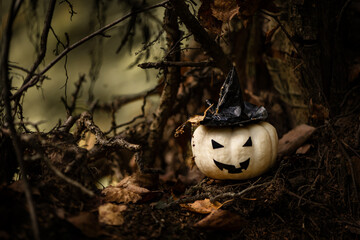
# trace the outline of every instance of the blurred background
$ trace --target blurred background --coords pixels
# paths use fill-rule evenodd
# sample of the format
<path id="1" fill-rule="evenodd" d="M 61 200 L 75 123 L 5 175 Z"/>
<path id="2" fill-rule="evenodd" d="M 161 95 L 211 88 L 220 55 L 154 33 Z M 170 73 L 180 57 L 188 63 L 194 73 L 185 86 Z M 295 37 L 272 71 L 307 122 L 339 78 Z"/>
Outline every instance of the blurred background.
<path id="1" fill-rule="evenodd" d="M 85 74 L 85 82 L 78 98 L 76 112 L 79 113 L 89 108 L 89 100 L 97 100 L 102 103 L 109 101 L 115 96 L 137 93 L 150 89 L 158 83 L 158 70 L 144 70 L 137 67 L 137 59 L 155 60 L 160 57 L 164 52 L 160 46 L 153 47 L 147 57 L 143 57 L 141 51 L 144 41 L 153 39 L 144 39 L 144 31 L 150 31 L 145 38 L 160 33 L 163 14 L 163 9 L 156 9 L 151 12 L 153 19 L 149 21 L 140 14 L 137 20 L 139 26 L 143 27 L 142 31 L 134 31 L 130 33 L 132 38 L 120 51 L 116 53 L 127 31 L 129 20 L 122 22 L 106 33 L 106 37 L 98 36 L 70 52 L 66 60 L 64 58 L 48 71 L 45 75 L 49 78 L 38 88 L 34 87 L 29 89 L 25 95 L 23 106 L 25 120 L 34 123 L 40 123 L 40 130 L 48 131 L 55 126 L 58 121 L 66 119 L 66 111 L 60 97 L 67 97 L 67 101 L 71 102 L 71 95 L 75 88 L 74 83 L 78 80 L 80 75 Z M 56 4 L 53 20 L 51 26 L 58 38 L 66 45 L 67 39 L 70 45 L 105 25 L 129 13 L 136 4 L 125 1 L 71 1 L 71 5 L 64 0 Z M 47 7 L 47 0 L 25 1 L 14 24 L 14 33 L 9 58 L 12 64 L 30 69 L 36 58 Z M 141 113 L 142 99 L 128 104 L 121 108 L 116 114 L 117 123 L 127 122 Z M 40 71 L 64 49 L 52 32 L 49 32 L 47 52 L 45 59 L 39 67 Z M 97 111 L 94 116 L 96 123 L 104 130 L 110 129 L 109 113 Z M 12 67 L 13 87 L 19 87 L 27 74 L 22 71 Z M 2 24 L 1 35 L 11 1 L 1 1 L 1 18 Z M 150 96 L 147 100 L 146 110 L 154 110 L 158 101 L 158 96 Z M 160 45 L 163 40 L 161 38 L 153 44 Z M 157 1 L 148 1 L 150 5 Z"/>

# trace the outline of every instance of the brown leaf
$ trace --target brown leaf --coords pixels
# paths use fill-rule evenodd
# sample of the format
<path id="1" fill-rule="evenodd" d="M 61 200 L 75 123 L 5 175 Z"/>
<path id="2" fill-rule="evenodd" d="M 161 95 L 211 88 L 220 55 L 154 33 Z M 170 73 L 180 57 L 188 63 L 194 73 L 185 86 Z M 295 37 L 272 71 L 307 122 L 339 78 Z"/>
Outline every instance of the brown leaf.
<path id="1" fill-rule="evenodd" d="M 140 201 L 144 202 L 149 201 L 161 195 L 162 193 L 158 191 L 151 191 L 145 188 L 139 186 L 134 183 L 132 177 L 125 178 L 119 183 L 115 186 L 109 186 L 103 190 L 102 189 L 103 200 L 106 202 L 129 203 L 136 203 Z"/>
<path id="2" fill-rule="evenodd" d="M 87 212 L 81 212 L 79 215 L 67 218 L 67 221 L 74 225 L 77 228 L 86 236 L 89 237 L 95 237 L 99 236 L 100 232 L 100 228 L 99 227 L 98 222 L 94 214 Z"/>
<path id="3" fill-rule="evenodd" d="M 239 8 L 235 0 L 214 0 L 212 4 L 211 5 L 210 3 L 212 16 L 226 24 L 228 22 L 238 13 L 239 9 Z"/>
<path id="4" fill-rule="evenodd" d="M 202 214 L 208 214 L 220 208 L 223 204 L 220 204 L 222 203 L 216 201 L 212 203 L 211 201 L 210 203 L 210 199 L 205 199 L 203 200 L 198 200 L 193 203 L 184 204 L 180 204 L 180 206 L 185 208 L 190 211 Z"/>
<path id="5" fill-rule="evenodd" d="M 214 211 L 207 216 L 193 225 L 195 226 L 193 227 L 205 229 L 220 230 L 230 231 L 239 230 L 243 228 L 247 225 L 247 221 L 244 218 L 237 214 L 231 212 L 227 210 L 223 210 L 219 209 L 215 211 Z"/>
<path id="6" fill-rule="evenodd" d="M 120 205 L 109 203 L 107 203 L 100 206 L 99 206 L 98 210 L 99 216 L 99 222 L 103 224 L 118 226 L 123 224 L 124 223 L 124 219 L 123 212 L 127 209 L 127 205 Z"/>
<path id="7" fill-rule="evenodd" d="M 131 202 L 134 203 L 138 202 L 142 197 L 141 198 L 141 193 L 137 193 L 132 191 L 127 188 L 120 187 L 108 186 L 108 187 L 103 190 L 102 189 L 102 194 L 104 197 L 104 201 L 108 202 L 127 203 Z"/>
<path id="8" fill-rule="evenodd" d="M 210 5 L 212 1 L 207 1 L 202 0 L 202 3 L 198 11 L 198 18 L 200 23 L 203 27 L 207 29 L 212 33 L 218 35 L 220 35 L 221 34 L 222 22 L 216 18 L 212 15 L 211 5 Z"/>
<path id="9" fill-rule="evenodd" d="M 294 152 L 301 146 L 303 145 L 316 129 L 314 127 L 304 124 L 303 124 L 296 127 L 284 135 L 279 141 L 278 151 L 278 155 L 281 156 L 289 155 Z"/>
<path id="10" fill-rule="evenodd" d="M 311 146 L 310 144 L 306 144 L 300 147 L 296 150 L 296 154 L 305 154 L 310 150 Z"/>

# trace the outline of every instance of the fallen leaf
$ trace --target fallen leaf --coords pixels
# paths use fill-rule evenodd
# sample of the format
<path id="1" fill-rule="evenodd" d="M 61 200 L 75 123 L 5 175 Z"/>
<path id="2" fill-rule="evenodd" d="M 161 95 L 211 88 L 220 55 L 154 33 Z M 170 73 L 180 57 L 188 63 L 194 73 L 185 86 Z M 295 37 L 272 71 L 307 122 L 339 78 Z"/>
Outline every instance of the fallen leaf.
<path id="1" fill-rule="evenodd" d="M 313 133 L 313 132 L 317 129 L 313 127 L 305 124 L 303 124 L 296 127 L 284 135 L 279 141 L 278 151 L 278 155 L 281 156 L 289 155 L 296 151 L 299 147 L 303 145 L 306 141 Z"/>
<path id="2" fill-rule="evenodd" d="M 149 201 L 160 196 L 163 193 L 159 191 L 151 191 L 145 188 L 139 186 L 134 183 L 134 179 L 130 177 L 125 178 L 119 183 L 115 186 L 109 186 L 102 190 L 103 199 L 105 202 L 128 203 L 136 203 L 140 201 L 143 202 Z"/>
<path id="3" fill-rule="evenodd" d="M 89 237 L 95 237 L 99 236 L 100 230 L 97 219 L 96 218 L 94 214 L 87 212 L 81 212 L 79 215 L 67 218 L 67 221 L 74 225 L 77 228 L 86 236 Z"/>
<path id="4" fill-rule="evenodd" d="M 296 150 L 296 154 L 305 154 L 310 150 L 311 146 L 310 144 L 306 144 L 300 147 Z"/>
<path id="5" fill-rule="evenodd" d="M 124 223 L 124 219 L 123 212 L 127 209 L 127 205 L 120 205 L 109 203 L 107 203 L 102 205 L 98 207 L 99 218 L 99 222 L 103 224 L 117 226 L 121 225 Z"/>
<path id="6" fill-rule="evenodd" d="M 219 209 L 215 211 L 214 211 L 207 216 L 201 220 L 194 224 L 194 227 L 204 229 L 221 230 L 230 231 L 239 230 L 247 226 L 247 222 L 244 218 L 237 214 L 231 212 L 227 210 L 223 210 Z"/>
<path id="7" fill-rule="evenodd" d="M 223 204 L 220 204 L 222 203 L 216 201 L 212 203 L 211 201 L 210 203 L 210 199 L 206 199 L 202 200 L 198 200 L 193 203 L 181 204 L 179 205 L 184 208 L 185 208 L 190 211 L 197 213 L 204 214 L 208 214 L 220 208 Z"/>
<path id="8" fill-rule="evenodd" d="M 131 203 L 129 202 L 135 203 L 139 201 L 142 198 L 140 194 L 129 190 L 130 189 L 119 187 L 109 186 L 102 190 L 102 194 L 104 197 L 104 201 L 107 202 L 127 203 Z"/>

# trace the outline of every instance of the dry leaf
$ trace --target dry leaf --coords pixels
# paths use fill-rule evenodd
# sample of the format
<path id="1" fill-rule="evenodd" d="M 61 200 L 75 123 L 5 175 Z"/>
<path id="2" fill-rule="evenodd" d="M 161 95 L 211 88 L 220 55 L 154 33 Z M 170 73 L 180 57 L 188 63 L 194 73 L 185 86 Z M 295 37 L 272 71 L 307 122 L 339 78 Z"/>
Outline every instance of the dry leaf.
<path id="1" fill-rule="evenodd" d="M 68 221 L 81 231 L 85 236 L 90 237 L 97 237 L 99 234 L 100 229 L 98 223 L 98 222 L 94 214 L 87 212 L 81 212 L 79 215 L 67 218 L 67 222 Z"/>
<path id="2" fill-rule="evenodd" d="M 99 216 L 99 222 L 103 224 L 118 226 L 123 224 L 124 223 L 124 219 L 123 212 L 127 209 L 127 205 L 120 205 L 109 203 L 107 203 L 100 206 L 99 206 L 98 210 Z"/>
<path id="3" fill-rule="evenodd" d="M 141 198 L 142 198 L 140 194 L 138 193 L 133 192 L 126 188 L 110 186 L 108 186 L 108 187 L 103 190 L 102 189 L 102 194 L 104 197 L 104 201 L 108 202 L 127 203 L 131 202 L 134 203 L 138 202 Z"/>
<path id="4" fill-rule="evenodd" d="M 185 208 L 189 210 L 190 211 L 202 214 L 208 214 L 220 208 L 223 204 L 220 204 L 222 203 L 216 201 L 212 203 L 211 201 L 210 203 L 210 199 L 206 199 L 202 200 L 198 200 L 193 203 L 184 204 L 180 204 L 180 206 Z"/>
<path id="5" fill-rule="evenodd" d="M 115 186 L 109 186 L 103 190 L 102 189 L 103 200 L 106 202 L 129 203 L 136 203 L 140 201 L 145 202 L 156 198 L 162 194 L 161 192 L 157 191 L 151 191 L 145 188 L 139 186 L 134 183 L 134 178 L 130 177 L 125 178 L 119 183 Z"/>
<path id="6" fill-rule="evenodd" d="M 296 151 L 299 147 L 303 145 L 316 129 L 314 127 L 304 124 L 303 124 L 296 127 L 284 135 L 279 141 L 278 151 L 278 155 L 281 156 L 288 155 Z"/>
<path id="7" fill-rule="evenodd" d="M 210 5 L 211 1 L 206 1 L 202 0 L 202 3 L 198 11 L 198 18 L 200 23 L 203 27 L 207 29 L 212 33 L 218 35 L 220 35 L 221 34 L 222 22 L 214 17 L 212 14 L 211 6 Z"/>
<path id="8" fill-rule="evenodd" d="M 310 144 L 306 144 L 300 147 L 296 150 L 296 154 L 305 154 L 310 150 L 311 146 Z"/>
<path id="9" fill-rule="evenodd" d="M 211 11 L 213 16 L 224 23 L 230 22 L 229 21 L 238 13 L 239 9 L 239 8 L 235 0 L 214 0 L 212 4 L 211 5 Z"/>
<path id="10" fill-rule="evenodd" d="M 193 225 L 195 226 L 193 227 L 205 229 L 220 230 L 231 231 L 235 230 L 239 230 L 243 228 L 247 225 L 247 222 L 244 218 L 237 214 L 231 212 L 227 210 L 223 210 L 219 209 L 215 211 L 214 211 L 207 216 Z"/>

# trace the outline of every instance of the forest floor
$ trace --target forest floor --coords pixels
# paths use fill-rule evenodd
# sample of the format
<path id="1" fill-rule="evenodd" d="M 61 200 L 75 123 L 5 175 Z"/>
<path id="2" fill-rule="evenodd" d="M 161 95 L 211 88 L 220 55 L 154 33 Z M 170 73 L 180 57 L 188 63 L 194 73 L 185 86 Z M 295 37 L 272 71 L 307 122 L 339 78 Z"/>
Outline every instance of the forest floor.
<path id="1" fill-rule="evenodd" d="M 278 164 L 269 172 L 259 178 L 243 181 L 221 181 L 198 177 L 195 170 L 189 172 L 194 175 L 170 180 L 162 175 L 156 189 L 140 187 L 138 183 L 139 178 L 134 175 L 126 178 L 115 186 L 99 190 L 91 197 L 53 175 L 42 176 L 38 182 L 31 184 L 32 191 L 42 239 L 221 239 L 359 239 L 360 229 L 358 192 L 360 181 L 359 135 L 359 113 L 353 113 L 337 117 L 332 123 L 318 127 L 304 145 L 306 150 L 278 158 Z M 0 239 L 32 239 L 32 229 L 23 189 L 20 181 L 16 181 L 9 185 L 0 186 Z M 36 173 L 37 169 L 28 169 Z"/>

